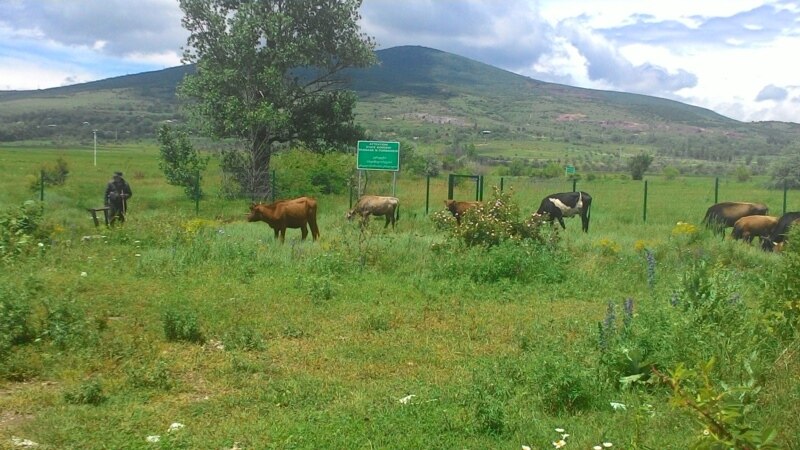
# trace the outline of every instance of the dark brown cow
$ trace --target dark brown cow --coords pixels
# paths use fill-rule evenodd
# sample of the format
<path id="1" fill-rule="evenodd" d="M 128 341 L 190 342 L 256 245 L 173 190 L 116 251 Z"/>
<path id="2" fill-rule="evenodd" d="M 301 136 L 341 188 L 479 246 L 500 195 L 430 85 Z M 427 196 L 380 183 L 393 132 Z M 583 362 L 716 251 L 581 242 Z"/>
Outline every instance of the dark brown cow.
<path id="1" fill-rule="evenodd" d="M 703 221 L 707 229 L 711 227 L 715 234 L 720 233 L 724 236 L 725 227 L 733 227 L 737 220 L 745 216 L 760 215 L 766 215 L 768 212 L 768 207 L 760 203 L 736 202 L 724 202 L 715 204 L 708 208 Z"/>
<path id="2" fill-rule="evenodd" d="M 741 239 L 751 244 L 754 237 L 759 236 L 762 240 L 770 235 L 774 227 L 778 222 L 778 218 L 773 216 L 763 215 L 752 215 L 743 217 L 735 222 L 731 236 L 735 240 Z"/>
<path id="3" fill-rule="evenodd" d="M 458 225 L 460 225 L 460 221 L 466 211 L 472 208 L 479 206 L 482 202 L 474 201 L 458 201 L 447 199 L 445 202 L 446 207 L 452 214 L 456 219 Z"/>
<path id="4" fill-rule="evenodd" d="M 769 237 L 762 239 L 762 249 L 766 251 L 779 251 L 786 241 L 787 235 L 790 229 L 794 226 L 800 224 L 800 212 L 787 212 L 779 219 L 777 224 L 773 228 L 769 236 Z"/>
<path id="5" fill-rule="evenodd" d="M 358 214 L 361 218 L 361 223 L 362 227 L 367 226 L 370 216 L 385 216 L 385 229 L 390 223 L 394 229 L 396 220 L 399 220 L 399 201 L 396 197 L 367 195 L 360 197 L 356 204 L 347 214 L 347 219 L 351 220 Z"/>
<path id="6" fill-rule="evenodd" d="M 320 237 L 316 219 L 317 209 L 317 203 L 315 199 L 310 197 L 301 197 L 295 199 L 278 201 L 271 204 L 253 203 L 250 207 L 250 212 L 247 216 L 248 222 L 262 221 L 267 223 L 274 231 L 276 239 L 283 243 L 285 239 L 286 228 L 300 228 L 304 241 L 308 234 L 307 226 L 311 228 L 312 237 L 315 242 Z"/>

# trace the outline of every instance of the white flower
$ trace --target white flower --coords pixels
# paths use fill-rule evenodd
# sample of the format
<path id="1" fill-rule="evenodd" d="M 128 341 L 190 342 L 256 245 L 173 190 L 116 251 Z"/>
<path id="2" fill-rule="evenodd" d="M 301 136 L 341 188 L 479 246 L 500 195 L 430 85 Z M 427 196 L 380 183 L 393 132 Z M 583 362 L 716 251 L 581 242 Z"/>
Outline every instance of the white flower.
<path id="1" fill-rule="evenodd" d="M 136 257 L 140 257 L 142 255 L 138 253 L 137 252 L 134 256 Z"/>
<path id="2" fill-rule="evenodd" d="M 565 431 L 565 429 L 561 428 L 555 428 L 555 431 L 558 433 L 564 433 Z"/>
<path id="3" fill-rule="evenodd" d="M 40 247 L 44 247 L 44 244 L 41 242 L 39 242 L 38 245 Z"/>
<path id="4" fill-rule="evenodd" d="M 611 402 L 610 404 L 613 409 L 616 410 L 626 410 L 626 405 L 622 403 L 616 402 Z"/>
<path id="5" fill-rule="evenodd" d="M 417 395 L 411 394 L 410 394 L 398 400 L 401 404 L 407 404 L 411 402 L 412 398 L 416 396 Z"/>
<path id="6" fill-rule="evenodd" d="M 562 439 L 565 440 L 571 435 L 568 434 L 562 434 Z"/>
<path id="7" fill-rule="evenodd" d="M 602 450 L 602 447 L 600 445 L 596 445 L 592 447 L 592 450 Z"/>
<path id="8" fill-rule="evenodd" d="M 522 450 L 532 450 L 531 447 L 530 447 L 526 445 L 522 445 Z"/>
<path id="9" fill-rule="evenodd" d="M 169 426 L 168 432 L 171 432 L 176 431 L 185 427 L 185 425 L 181 423 L 175 422 Z"/>
<path id="10" fill-rule="evenodd" d="M 160 441 L 160 436 L 158 435 L 150 435 L 152 436 L 147 436 L 146 441 L 150 443 L 156 443 Z"/>
<path id="11" fill-rule="evenodd" d="M 565 446 L 566 445 L 566 441 L 562 439 L 562 440 L 557 441 L 552 443 L 556 449 L 559 449 Z"/>
<path id="12" fill-rule="evenodd" d="M 609 448 L 613 446 L 614 445 L 610 442 L 605 442 L 602 444 L 604 448 Z"/>
<path id="13" fill-rule="evenodd" d="M 87 272 L 83 271 L 80 274 L 81 277 L 86 277 L 88 276 Z"/>

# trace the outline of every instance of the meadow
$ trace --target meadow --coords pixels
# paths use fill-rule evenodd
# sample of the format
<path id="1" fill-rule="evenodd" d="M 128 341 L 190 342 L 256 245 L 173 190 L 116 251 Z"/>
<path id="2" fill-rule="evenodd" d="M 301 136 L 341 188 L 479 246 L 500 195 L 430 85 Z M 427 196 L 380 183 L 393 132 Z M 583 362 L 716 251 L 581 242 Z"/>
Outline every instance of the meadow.
<path id="1" fill-rule="evenodd" d="M 155 448 L 261 449 L 266 448 L 560 448 L 683 449 L 699 443 L 700 448 L 759 448 L 732 445 L 712 447 L 732 435 L 781 448 L 800 448 L 800 397 L 798 341 L 792 331 L 793 309 L 776 300 L 800 288 L 786 261 L 797 261 L 796 249 L 778 255 L 710 234 L 699 225 L 706 208 L 714 202 L 714 178 L 648 176 L 647 218 L 643 217 L 643 183 L 607 173 L 576 183 L 594 197 L 589 234 L 581 233 L 579 219 L 568 219 L 566 231 L 539 228 L 543 241 L 520 244 L 511 239 L 488 248 L 465 245 L 442 211 L 447 192 L 446 175 L 432 179 L 428 195 L 425 179 L 399 174 L 396 194 L 402 202 L 397 229 L 384 230 L 382 220 L 373 220 L 365 232 L 344 218 L 350 202 L 348 195 L 318 195 L 320 241 L 299 241 L 299 230 L 288 230 L 285 245 L 278 244 L 266 224 L 244 222 L 249 201 L 219 197 L 220 174 L 213 160 L 202 186 L 208 195 L 196 208 L 178 187 L 167 185 L 158 167 L 158 149 L 147 145 L 106 146 L 98 152 L 95 166 L 91 147 L 0 146 L 0 214 L 37 222 L 37 230 L 0 259 L 0 334 L 0 447 L 16 447 L 27 439 L 46 449 Z M 101 206 L 104 186 L 115 170 L 123 171 L 134 192 L 126 225 L 114 228 L 95 227 L 85 208 Z M 572 190 L 572 181 L 504 177 L 502 199 L 512 201 L 523 222 L 546 194 Z M 757 176 L 750 182 L 720 179 L 719 200 L 762 201 L 780 215 L 784 193 L 765 189 Z M 71 169 L 65 185 L 45 188 L 43 202 L 35 186 L 40 167 L 62 157 Z M 391 194 L 390 176 L 373 174 L 370 193 Z M 501 177 L 486 174 L 484 200 L 493 199 Z M 457 199 L 472 200 L 475 186 L 463 181 L 454 192 Z M 787 210 L 800 210 L 800 196 L 790 191 Z"/>

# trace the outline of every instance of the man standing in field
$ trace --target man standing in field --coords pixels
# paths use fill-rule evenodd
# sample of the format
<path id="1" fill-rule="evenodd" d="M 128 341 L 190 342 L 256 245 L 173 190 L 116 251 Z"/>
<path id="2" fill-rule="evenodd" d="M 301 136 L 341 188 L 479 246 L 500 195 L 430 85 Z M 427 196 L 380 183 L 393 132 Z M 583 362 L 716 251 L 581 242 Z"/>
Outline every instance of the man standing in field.
<path id="1" fill-rule="evenodd" d="M 109 207 L 109 224 L 113 225 L 117 219 L 124 223 L 128 200 L 132 197 L 132 191 L 129 185 L 123 178 L 123 173 L 118 171 L 114 173 L 112 180 L 107 185 L 105 192 L 104 202 L 105 206 Z"/>

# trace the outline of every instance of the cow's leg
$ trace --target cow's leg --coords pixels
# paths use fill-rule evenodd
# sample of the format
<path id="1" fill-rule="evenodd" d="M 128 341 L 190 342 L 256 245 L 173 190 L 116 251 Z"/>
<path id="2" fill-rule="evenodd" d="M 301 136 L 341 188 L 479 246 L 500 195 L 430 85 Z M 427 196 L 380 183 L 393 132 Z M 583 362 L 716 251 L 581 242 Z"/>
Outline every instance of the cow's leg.
<path id="1" fill-rule="evenodd" d="M 393 226 L 394 226 L 394 224 L 392 220 L 392 217 L 389 213 L 385 214 L 385 223 L 384 228 L 385 230 L 388 226 L 391 221 Z"/>
<path id="2" fill-rule="evenodd" d="M 589 224 L 589 220 L 588 215 L 587 217 L 584 210 L 581 215 L 582 224 L 582 228 L 584 232 L 588 232 Z"/>
<path id="3" fill-rule="evenodd" d="M 562 217 L 560 216 L 558 216 L 557 219 L 561 227 L 565 230 L 565 224 Z"/>
<path id="4" fill-rule="evenodd" d="M 306 240 L 308 234 L 308 230 L 306 225 L 304 224 L 300 227 L 301 229 L 301 240 Z"/>
<path id="5" fill-rule="evenodd" d="M 279 228 L 275 228 L 273 229 L 274 233 L 274 236 L 275 240 L 279 240 L 280 236 L 280 232 Z"/>

